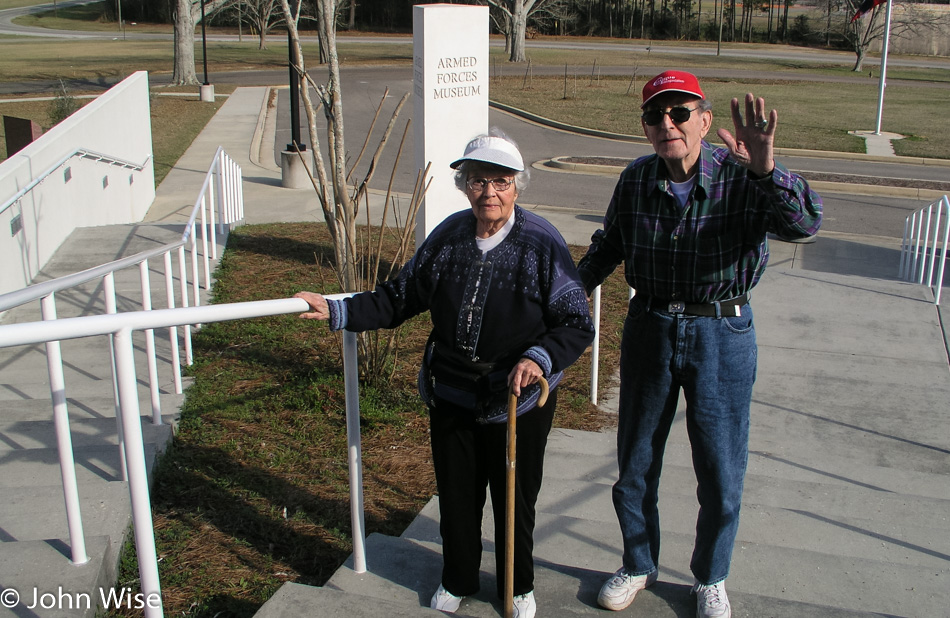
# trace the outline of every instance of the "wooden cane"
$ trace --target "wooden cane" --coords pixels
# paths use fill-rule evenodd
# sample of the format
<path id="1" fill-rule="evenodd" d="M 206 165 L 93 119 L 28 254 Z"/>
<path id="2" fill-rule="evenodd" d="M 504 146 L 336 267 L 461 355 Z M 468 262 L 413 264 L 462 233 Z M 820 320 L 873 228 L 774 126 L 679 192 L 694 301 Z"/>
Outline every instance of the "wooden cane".
<path id="1" fill-rule="evenodd" d="M 513 579 L 514 557 L 515 491 L 516 475 L 516 437 L 517 397 L 510 388 L 508 397 L 507 440 L 507 455 L 506 502 L 505 583 L 504 618 L 513 618 Z M 541 390 L 537 404 L 538 408 L 546 404 L 549 392 L 548 382 L 541 376 L 539 383 Z"/>

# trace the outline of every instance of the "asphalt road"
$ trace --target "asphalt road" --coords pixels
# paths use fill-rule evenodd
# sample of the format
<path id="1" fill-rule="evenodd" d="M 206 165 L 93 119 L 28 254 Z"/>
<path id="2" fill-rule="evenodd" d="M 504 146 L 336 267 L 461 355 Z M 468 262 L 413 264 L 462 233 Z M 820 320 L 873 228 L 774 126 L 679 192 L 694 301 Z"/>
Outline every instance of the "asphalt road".
<path id="1" fill-rule="evenodd" d="M 653 152 L 649 145 L 582 135 L 549 128 L 497 110 L 490 111 L 490 124 L 500 127 L 518 142 L 524 156 L 532 165 L 530 185 L 518 202 L 583 210 L 599 220 L 604 214 L 616 181 L 616 173 L 602 176 L 568 173 L 546 167 L 543 162 L 558 156 L 599 156 L 632 158 Z M 411 70 L 387 67 L 350 69 L 342 71 L 346 137 L 350 149 L 349 160 L 353 165 L 370 128 L 370 123 L 387 87 L 389 93 L 367 148 L 374 150 L 400 97 L 411 90 Z M 918 200 L 848 193 L 822 193 L 826 214 L 823 229 L 869 235 L 901 237 L 905 216 L 929 203 Z M 927 179 L 947 181 L 950 177 L 950 168 L 944 167 L 794 156 L 778 159 L 792 170 L 884 177 Z M 395 155 L 407 120 L 413 113 L 411 97 L 404 106 L 390 141 L 378 165 L 371 187 L 385 189 L 395 162 Z M 415 167 L 412 158 L 412 135 L 409 131 L 393 185 L 396 191 L 410 192 L 415 179 Z M 279 94 L 275 152 L 280 153 L 290 141 L 289 91 L 284 89 Z M 325 146 L 326 134 L 323 113 L 317 113 L 318 137 Z M 357 166 L 355 178 L 363 178 L 371 152 L 365 155 Z M 301 110 L 301 134 L 303 142 L 310 145 L 305 116 Z"/>

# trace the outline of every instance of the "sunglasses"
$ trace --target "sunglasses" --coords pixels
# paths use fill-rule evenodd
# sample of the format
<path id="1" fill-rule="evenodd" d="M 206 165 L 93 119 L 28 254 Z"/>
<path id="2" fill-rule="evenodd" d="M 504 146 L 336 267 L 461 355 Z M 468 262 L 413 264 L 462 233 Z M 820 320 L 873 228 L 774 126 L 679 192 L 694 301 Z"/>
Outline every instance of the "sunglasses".
<path id="1" fill-rule="evenodd" d="M 676 106 L 668 110 L 652 109 L 644 111 L 641 117 L 645 124 L 649 126 L 655 126 L 661 123 L 664 115 L 668 115 L 673 122 L 677 124 L 681 124 L 687 122 L 690 118 L 692 112 L 699 108 L 688 108 L 684 106 Z"/>
<path id="2" fill-rule="evenodd" d="M 488 183 L 490 182 L 495 191 L 502 192 L 507 191 L 513 183 L 513 181 L 507 178 L 501 177 L 491 179 L 481 178 L 469 178 L 466 184 L 472 191 L 480 192 L 484 190 Z"/>

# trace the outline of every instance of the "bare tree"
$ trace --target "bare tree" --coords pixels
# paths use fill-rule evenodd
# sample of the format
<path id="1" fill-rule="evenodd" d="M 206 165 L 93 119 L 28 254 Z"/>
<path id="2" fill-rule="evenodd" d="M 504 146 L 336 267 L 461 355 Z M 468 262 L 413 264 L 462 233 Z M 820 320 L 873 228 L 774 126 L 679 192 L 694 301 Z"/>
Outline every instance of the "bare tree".
<path id="1" fill-rule="evenodd" d="M 259 50 L 266 49 L 266 38 L 270 31 L 284 23 L 283 13 L 279 9 L 276 0 L 238 0 L 234 5 L 239 5 L 245 16 L 244 18 L 256 32 L 259 38 Z"/>
<path id="2" fill-rule="evenodd" d="M 328 57 L 329 79 L 327 83 L 319 86 L 308 76 L 297 26 L 300 15 L 300 4 L 298 0 L 296 10 L 292 10 L 288 0 L 280 0 L 292 45 L 296 46 L 296 68 L 308 123 L 308 128 L 312 149 L 314 184 L 334 246 L 334 253 L 337 272 L 343 291 L 355 291 L 356 221 L 356 206 L 346 190 L 346 171 L 344 129 L 338 55 L 336 51 L 335 26 L 336 4 L 334 0 L 318 0 L 318 19 L 322 31 L 326 33 L 327 43 L 324 49 Z M 317 93 L 328 123 L 328 150 L 330 165 L 329 174 L 324 162 L 316 122 L 316 110 L 310 93 L 312 84 Z"/>
<path id="3" fill-rule="evenodd" d="M 886 3 L 875 6 L 867 13 L 857 19 L 852 19 L 861 3 L 855 0 L 847 0 L 849 5 L 849 21 L 844 26 L 844 36 L 856 53 L 856 59 L 853 72 L 862 72 L 864 59 L 872 43 L 883 40 L 885 33 L 885 19 Z M 936 14 L 921 5 L 904 3 L 892 7 L 892 14 L 890 36 L 894 38 L 909 38 L 923 35 L 926 31 L 937 32 L 944 31 L 950 21 L 950 17 Z"/>
<path id="4" fill-rule="evenodd" d="M 174 65 L 172 82 L 177 85 L 198 85 L 198 81 L 195 70 L 194 42 L 195 38 L 195 21 L 191 9 L 191 0 L 175 0 L 173 13 L 174 29 Z"/>
<path id="5" fill-rule="evenodd" d="M 174 6 L 172 15 L 174 24 L 174 52 L 173 75 L 172 81 L 176 85 L 195 85 L 199 83 L 195 70 L 195 54 L 194 50 L 195 36 L 195 25 L 200 22 L 202 9 L 201 0 L 174 0 Z M 206 17 L 228 5 L 228 0 L 205 0 L 204 12 Z"/>
<path id="6" fill-rule="evenodd" d="M 525 43 L 528 19 L 558 19 L 567 14 L 568 0 L 480 0 L 480 3 L 494 7 L 502 13 L 502 23 L 499 28 L 506 36 L 506 49 L 509 53 L 509 62 L 526 62 Z"/>
<path id="7" fill-rule="evenodd" d="M 382 274 L 387 278 L 399 269 L 411 256 L 411 240 L 414 234 L 413 222 L 427 187 L 425 180 L 428 170 L 419 175 L 405 218 L 396 217 L 397 252 L 388 259 L 390 266 L 387 273 L 382 273 L 382 230 L 374 243 L 370 237 L 371 229 L 368 224 L 364 242 L 359 242 L 356 224 L 360 202 L 364 200 L 367 219 L 369 225 L 369 206 L 368 187 L 384 148 L 389 139 L 401 109 L 409 97 L 408 91 L 399 101 L 371 159 L 365 177 L 354 183 L 347 169 L 340 70 L 336 45 L 335 24 L 339 7 L 335 0 L 318 0 L 317 11 L 321 35 L 327 37 L 321 51 L 326 55 L 329 74 L 327 83 L 318 85 L 307 72 L 298 29 L 300 0 L 295 10 L 291 9 L 289 0 L 280 0 L 291 43 L 296 48 L 295 69 L 300 81 L 300 92 L 307 118 L 313 168 L 311 180 L 318 197 L 333 245 L 336 275 L 343 291 L 355 292 L 373 288 Z M 360 334 L 361 362 L 364 376 L 372 380 L 385 379 L 398 343 L 398 331 L 374 332 Z M 316 112 L 321 107 L 327 120 L 327 151 L 329 166 L 325 164 L 321 144 L 317 130 Z M 353 167 L 357 166 L 369 144 L 370 136 L 388 97 L 388 89 L 382 98 L 362 148 Z M 386 222 L 390 213 L 391 189 L 399 159 L 397 154 L 381 221 Z M 361 268 L 358 251 L 361 244 L 365 249 Z M 320 101 L 315 105 L 311 96 L 311 87 Z M 410 127 L 407 122 L 403 135 L 403 143 Z"/>

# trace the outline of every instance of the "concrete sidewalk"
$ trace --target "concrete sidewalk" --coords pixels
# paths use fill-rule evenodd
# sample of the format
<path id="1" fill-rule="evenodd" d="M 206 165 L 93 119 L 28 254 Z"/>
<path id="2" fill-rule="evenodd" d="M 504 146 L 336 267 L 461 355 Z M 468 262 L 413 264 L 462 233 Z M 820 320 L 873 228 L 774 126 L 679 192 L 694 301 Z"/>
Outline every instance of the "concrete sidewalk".
<path id="1" fill-rule="evenodd" d="M 850 616 L 857 615 L 946 616 L 950 560 L 950 372 L 941 316 L 928 289 L 895 281 L 900 239 L 822 232 L 813 244 L 772 243 L 772 262 L 753 299 L 759 336 L 759 373 L 753 400 L 749 474 L 729 588 L 735 616 Z M 556 430 L 551 437 L 539 507 L 536 554 L 539 616 L 603 615 L 594 602 L 600 583 L 620 565 L 620 538 L 609 490 L 616 475 L 614 435 Z M 282 189 L 272 150 L 274 130 L 265 106 L 268 88 L 238 88 L 161 184 L 146 223 L 171 230 L 184 223 L 217 147 L 222 145 L 243 169 L 246 223 L 322 220 L 313 191 Z M 348 562 L 320 589 L 289 583 L 259 611 L 259 616 L 428 616 L 427 601 L 438 584 L 440 559 L 436 497 L 399 539 L 373 534 L 368 541 L 369 574 L 355 574 Z M 623 615 L 691 616 L 689 563 L 697 507 L 687 437 L 679 414 L 667 450 L 661 500 L 664 533 L 659 584 L 641 595 Z M 53 506 L 63 495 L 51 488 L 40 507 L 30 507 L 30 491 L 12 482 L 38 473 L 26 470 L 21 426 L 0 428 L 0 487 L 16 500 L 0 504 L 0 586 L 49 584 L 59 576 L 48 566 L 24 576 L 25 564 L 63 562 L 63 525 L 12 552 L 18 531 L 11 522 L 15 512 L 56 514 Z M 554 223 L 570 243 L 585 245 L 601 216 L 564 205 L 526 205 Z M 501 609 L 494 591 L 492 521 L 485 519 L 483 592 L 463 602 L 459 615 L 498 616 Z M 87 520 L 97 543 L 108 547 L 105 519 L 119 520 L 110 501 L 123 499 L 121 484 L 108 497 L 87 493 Z M 549 128 L 526 124 L 518 142 L 543 150 Z M 9 364 L 0 357 L 8 399 L 20 398 L 23 387 L 6 378 Z M 104 477 L 103 457 L 93 452 L 83 462 Z M 11 610 L 0 608 L 0 615 L 93 615 Z M 52 477 L 46 451 L 31 458 L 43 459 L 44 475 Z M 97 243 L 84 236 L 73 245 L 95 247 Z M 101 395 L 105 409 L 112 405 L 108 387 Z M 601 406 L 617 410 L 608 393 Z M 89 432 L 108 434 L 97 425 Z"/>

